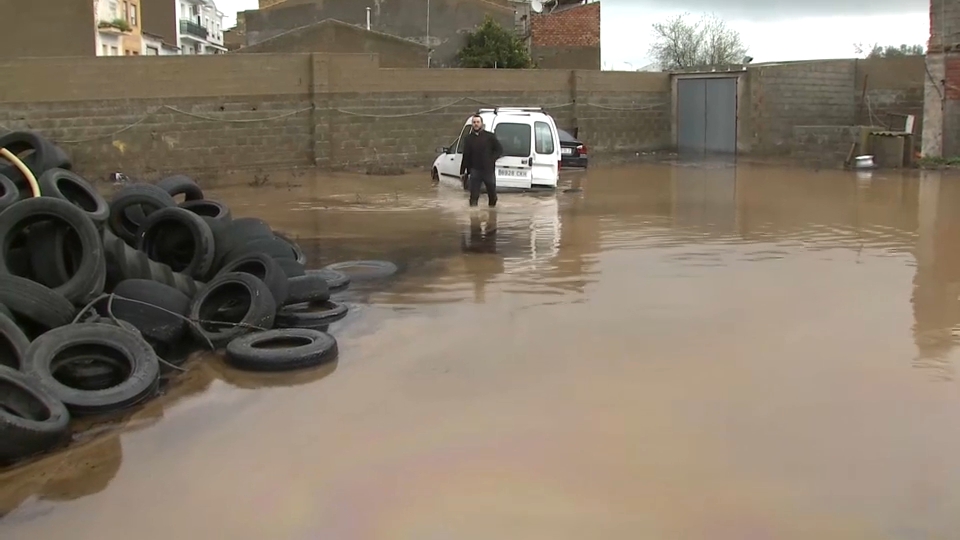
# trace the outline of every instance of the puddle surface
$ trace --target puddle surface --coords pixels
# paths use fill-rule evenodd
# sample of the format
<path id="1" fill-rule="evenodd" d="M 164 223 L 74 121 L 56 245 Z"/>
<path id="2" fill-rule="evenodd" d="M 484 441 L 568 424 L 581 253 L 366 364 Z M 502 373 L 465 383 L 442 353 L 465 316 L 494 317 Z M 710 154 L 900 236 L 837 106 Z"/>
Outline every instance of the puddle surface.
<path id="1" fill-rule="evenodd" d="M 503 195 L 497 212 L 467 210 L 465 193 L 418 176 L 395 178 L 297 176 L 268 186 L 215 192 L 239 216 L 258 216 L 300 241 L 313 266 L 344 260 L 388 259 L 400 270 L 386 281 L 363 280 L 339 296 L 353 307 L 348 317 L 330 328 L 340 343 L 340 362 L 321 371 L 268 377 L 231 371 L 217 358 L 199 358 L 167 395 L 116 426 L 94 426 L 77 446 L 0 476 L 0 535 L 4 540 L 170 538 L 390 540 L 522 538 L 563 539 L 749 539 L 954 538 L 960 526 L 960 387 L 955 378 L 960 307 L 960 180 L 935 173 L 874 173 L 871 178 L 761 166 L 721 167 L 648 165 L 577 172 L 566 179 L 582 192 Z"/>

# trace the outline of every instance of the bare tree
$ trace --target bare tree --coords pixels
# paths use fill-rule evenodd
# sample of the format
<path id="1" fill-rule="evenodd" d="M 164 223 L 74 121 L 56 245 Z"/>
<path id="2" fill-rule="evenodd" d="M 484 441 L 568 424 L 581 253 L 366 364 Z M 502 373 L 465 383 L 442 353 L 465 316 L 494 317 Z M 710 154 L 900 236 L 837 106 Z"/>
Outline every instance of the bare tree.
<path id="1" fill-rule="evenodd" d="M 723 20 L 713 15 L 704 15 L 697 21 L 691 22 L 689 12 L 652 25 L 654 33 L 654 41 L 649 52 L 651 56 L 663 70 L 679 69 L 728 64 L 740 64 L 748 51 L 738 32 L 728 27 Z"/>

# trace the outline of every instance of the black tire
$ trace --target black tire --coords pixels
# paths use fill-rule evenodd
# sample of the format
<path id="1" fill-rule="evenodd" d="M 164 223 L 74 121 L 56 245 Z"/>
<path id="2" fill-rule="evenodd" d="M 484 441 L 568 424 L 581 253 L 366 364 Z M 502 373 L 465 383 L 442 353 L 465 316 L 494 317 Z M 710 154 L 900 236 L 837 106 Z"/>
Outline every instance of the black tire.
<path id="1" fill-rule="evenodd" d="M 113 286 L 126 279 L 143 279 L 155 281 L 171 286 L 192 298 L 204 284 L 184 274 L 173 272 L 169 266 L 150 260 L 145 253 L 136 250 L 128 245 L 108 230 L 103 231 L 103 243 L 106 256 L 108 273 L 108 283 Z"/>
<path id="2" fill-rule="evenodd" d="M 25 351 L 29 345 L 29 340 L 10 315 L 0 313 L 0 366 L 5 366 L 17 370 L 22 370 Z"/>
<path id="3" fill-rule="evenodd" d="M 71 171 L 55 168 L 47 171 L 37 179 L 42 196 L 54 197 L 68 201 L 79 208 L 97 225 L 103 225 L 107 220 L 110 213 L 110 207 L 104 198 L 84 179 Z"/>
<path id="4" fill-rule="evenodd" d="M 279 328 L 299 328 L 324 329 L 330 325 L 345 318 L 348 312 L 348 307 L 344 304 L 331 301 L 319 303 L 307 303 L 285 306 L 278 311 L 275 324 Z"/>
<path id="5" fill-rule="evenodd" d="M 397 265 L 389 261 L 367 260 L 358 260 L 354 261 L 346 261 L 327 265 L 325 269 L 339 272 L 348 275 L 352 281 L 374 280 L 387 278 L 397 273 L 398 269 Z"/>
<path id="6" fill-rule="evenodd" d="M 172 197 L 176 197 L 180 195 L 184 195 L 185 201 L 203 200 L 204 196 L 202 189 L 197 185 L 195 181 L 188 177 L 183 175 L 175 175 L 162 179 L 155 185 L 167 192 Z"/>
<path id="7" fill-rule="evenodd" d="M 85 304 L 103 293 L 106 275 L 106 264 L 100 234 L 92 221 L 81 209 L 64 200 L 48 197 L 39 197 L 21 201 L 0 213 L 0 273 L 11 274 L 9 250 L 15 236 L 32 222 L 47 220 L 56 222 L 58 226 L 65 226 L 74 232 L 80 244 L 82 258 L 77 264 L 76 270 L 66 282 L 52 288 L 74 303 Z"/>
<path id="8" fill-rule="evenodd" d="M 218 267 L 222 265 L 224 256 L 235 247 L 258 239 L 275 237 L 268 224 L 257 218 L 239 218 L 231 221 L 224 227 L 215 231 L 216 251 L 215 265 Z"/>
<path id="9" fill-rule="evenodd" d="M 179 204 L 179 207 L 187 210 L 211 221 L 220 223 L 221 225 L 225 225 L 230 221 L 232 217 L 230 209 L 223 203 L 219 201 L 202 199 L 200 200 L 189 200 Z"/>
<path id="10" fill-rule="evenodd" d="M 149 341 L 171 345 L 176 344 L 182 338 L 187 326 L 186 321 L 190 306 L 190 298 L 174 288 L 154 281 L 139 279 L 122 280 L 113 291 L 112 312 L 115 317 L 131 324 Z M 99 306 L 101 313 L 106 314 L 107 301 Z"/>
<path id="11" fill-rule="evenodd" d="M 276 259 L 285 259 L 294 260 L 295 256 L 286 243 L 275 237 L 261 238 L 252 240 L 243 244 L 238 245 L 225 254 L 220 262 L 221 267 L 238 258 L 240 258 L 252 253 L 262 253 Z"/>
<path id="12" fill-rule="evenodd" d="M 114 234 L 128 244 L 133 246 L 136 242 L 137 234 L 140 226 L 148 215 L 160 209 L 177 206 L 174 200 L 166 191 L 156 186 L 147 184 L 134 184 L 123 187 L 115 193 L 110 202 L 110 215 L 107 223 Z"/>
<path id="13" fill-rule="evenodd" d="M 291 259 L 279 258 L 281 259 L 274 259 L 278 264 L 288 278 L 300 277 L 306 275 L 306 270 L 303 264 Z"/>
<path id="14" fill-rule="evenodd" d="M 287 301 L 289 288 L 288 278 L 274 258 L 262 253 L 250 253 L 231 261 L 222 267 L 218 275 L 234 272 L 240 272 L 249 274 L 264 282 L 270 291 L 277 306 L 282 305 Z"/>
<path id="15" fill-rule="evenodd" d="M 209 225 L 200 216 L 182 208 L 173 207 L 161 209 L 150 214 L 139 228 L 137 248 L 146 254 L 150 259 L 167 265 L 175 272 L 185 274 L 198 279 L 206 277 L 213 266 L 215 252 L 214 237 Z"/>
<path id="16" fill-rule="evenodd" d="M 65 326 L 46 333 L 31 344 L 26 353 L 25 372 L 37 380 L 64 404 L 71 413 L 77 415 L 105 413 L 126 409 L 141 403 L 154 395 L 157 391 L 159 383 L 159 362 L 153 349 L 141 338 L 134 333 L 114 325 L 92 323 Z M 99 362 L 109 365 L 121 365 L 124 369 L 122 380 L 106 388 L 90 390 L 70 387 L 58 380 L 58 372 L 61 367 L 70 363 L 88 363 Z"/>
<path id="17" fill-rule="evenodd" d="M 70 415 L 64 404 L 49 391 L 23 373 L 0 365 L 0 461 L 13 461 L 51 450 L 68 440 Z"/>
<path id="18" fill-rule="evenodd" d="M 76 239 L 76 234 L 52 221 L 46 221 L 29 226 L 26 233 L 26 253 L 30 259 L 28 268 L 21 268 L 21 261 L 17 260 L 20 254 L 12 250 L 6 258 L 15 266 L 10 269 L 12 274 L 31 279 L 48 287 L 56 287 L 67 282 L 76 271 L 83 256 L 82 246 Z"/>
<path id="19" fill-rule="evenodd" d="M 196 323 L 190 329 L 203 341 L 209 340 L 215 347 L 220 348 L 238 337 L 259 329 L 263 330 L 272 328 L 276 312 L 276 304 L 267 286 L 260 280 L 248 274 L 237 272 L 218 275 L 199 291 L 192 303 L 189 318 Z"/>
<path id="20" fill-rule="evenodd" d="M 45 332 L 71 323 L 76 311 L 73 305 L 61 294 L 28 279 L 7 275 L 0 275 L 0 302 L 12 312 L 29 338 L 34 338 Z"/>
<path id="21" fill-rule="evenodd" d="M 277 329 L 245 335 L 230 342 L 226 348 L 226 359 L 229 364 L 239 369 L 254 371 L 289 371 L 318 366 L 336 360 L 338 356 L 338 347 L 336 339 L 324 332 L 308 329 Z"/>
<path id="22" fill-rule="evenodd" d="M 0 174 L 0 211 L 2 211 L 16 202 L 20 200 L 20 190 L 11 178 L 1 173 Z"/>
<path id="23" fill-rule="evenodd" d="M 328 287 L 331 292 L 339 292 L 348 288 L 351 282 L 350 277 L 345 273 L 325 268 L 323 269 L 308 271 L 311 273 L 315 273 L 324 279 L 327 283 Z"/>
<path id="24" fill-rule="evenodd" d="M 72 165 L 66 153 L 36 132 L 30 131 L 15 131 L 0 136 L 0 148 L 4 148 L 17 155 L 32 173 L 37 177 L 52 168 L 71 169 Z M 6 164 L 6 160 L 0 160 L 0 174 L 7 176 L 20 188 L 22 198 L 30 193 L 27 183 L 20 170 L 11 164 Z"/>
<path id="25" fill-rule="evenodd" d="M 300 264 L 305 266 L 308 263 L 305 255 L 299 244 L 294 240 L 282 233 L 274 232 L 275 237 L 280 240 L 289 245 L 294 255 L 294 260 Z"/>
<path id="26" fill-rule="evenodd" d="M 307 271 L 305 275 L 300 277 L 289 278 L 289 292 L 285 302 L 281 302 L 281 305 L 294 304 L 298 304 L 308 302 L 325 302 L 330 299 L 330 290 L 327 282 L 318 271 Z"/>

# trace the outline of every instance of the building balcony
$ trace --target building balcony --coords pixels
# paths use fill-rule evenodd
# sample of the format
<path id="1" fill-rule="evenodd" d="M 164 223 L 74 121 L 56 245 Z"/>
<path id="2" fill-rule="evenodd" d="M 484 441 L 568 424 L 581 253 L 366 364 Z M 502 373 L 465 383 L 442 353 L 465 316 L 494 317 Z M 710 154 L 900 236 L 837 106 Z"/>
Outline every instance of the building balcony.
<path id="1" fill-rule="evenodd" d="M 208 36 L 208 32 L 206 28 L 195 22 L 187 20 L 180 20 L 180 33 L 186 36 L 189 36 L 197 38 L 201 40 L 206 40 Z"/>

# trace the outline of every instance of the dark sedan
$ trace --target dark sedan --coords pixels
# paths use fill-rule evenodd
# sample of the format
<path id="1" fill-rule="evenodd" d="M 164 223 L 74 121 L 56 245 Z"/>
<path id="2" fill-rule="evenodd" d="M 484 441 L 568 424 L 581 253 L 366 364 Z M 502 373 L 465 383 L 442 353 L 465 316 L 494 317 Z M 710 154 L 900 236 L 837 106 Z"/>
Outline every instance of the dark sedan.
<path id="1" fill-rule="evenodd" d="M 561 168 L 586 168 L 588 165 L 587 147 L 573 135 L 563 129 L 558 129 L 561 149 Z"/>

